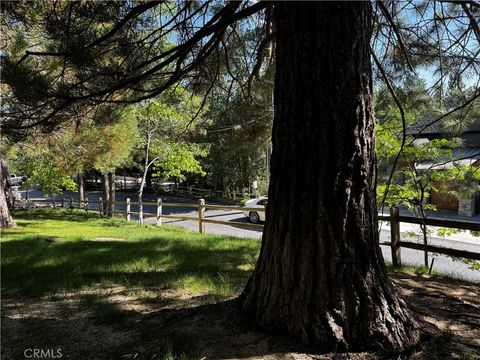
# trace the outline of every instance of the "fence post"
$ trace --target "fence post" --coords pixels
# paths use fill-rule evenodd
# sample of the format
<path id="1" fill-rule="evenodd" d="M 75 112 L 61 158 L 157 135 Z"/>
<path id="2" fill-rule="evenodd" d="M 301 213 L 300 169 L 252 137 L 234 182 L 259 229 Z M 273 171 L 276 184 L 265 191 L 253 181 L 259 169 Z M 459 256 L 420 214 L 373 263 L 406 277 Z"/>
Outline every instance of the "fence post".
<path id="1" fill-rule="evenodd" d="M 84 208 L 87 213 L 88 211 L 89 204 L 88 202 L 88 198 L 85 198 L 84 203 Z"/>
<path id="2" fill-rule="evenodd" d="M 73 197 L 70 197 L 69 202 L 69 209 L 71 209 L 72 211 L 73 207 Z"/>
<path id="3" fill-rule="evenodd" d="M 130 215 L 131 206 L 131 202 L 130 198 L 127 198 L 126 201 L 126 211 L 125 213 L 126 221 L 130 221 L 131 213 Z"/>
<path id="4" fill-rule="evenodd" d="M 64 208 L 65 206 L 65 200 L 64 196 L 62 196 L 61 203 L 61 207 Z"/>
<path id="5" fill-rule="evenodd" d="M 399 245 L 400 237 L 400 222 L 398 221 L 399 211 L 398 207 L 391 207 L 390 210 L 391 234 L 391 241 L 392 263 L 393 267 L 401 267 L 401 249 Z"/>
<path id="6" fill-rule="evenodd" d="M 199 232 L 203 234 L 204 232 L 205 234 L 205 224 L 203 220 L 205 219 L 205 200 L 203 199 L 199 199 L 198 207 L 199 225 Z"/>
<path id="7" fill-rule="evenodd" d="M 162 224 L 162 200 L 159 198 L 157 198 L 157 219 L 156 224 L 157 226 L 161 226 Z"/>
<path id="8" fill-rule="evenodd" d="M 101 197 L 99 197 L 99 212 L 102 217 L 103 214 L 103 198 Z"/>

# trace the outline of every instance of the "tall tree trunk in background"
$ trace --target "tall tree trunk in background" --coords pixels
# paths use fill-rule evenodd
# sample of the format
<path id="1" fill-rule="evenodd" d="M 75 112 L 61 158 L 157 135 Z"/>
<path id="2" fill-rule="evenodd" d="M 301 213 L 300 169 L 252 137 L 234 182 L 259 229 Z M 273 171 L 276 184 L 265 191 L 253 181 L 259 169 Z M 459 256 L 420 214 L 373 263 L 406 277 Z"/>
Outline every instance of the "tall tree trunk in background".
<path id="1" fill-rule="evenodd" d="M 372 86 L 369 42 L 371 34 L 371 2 L 276 2 L 274 11 L 277 30 L 277 42 L 275 90 L 275 112 L 272 137 L 273 147 L 268 207 L 262 245 L 256 268 L 240 298 L 241 307 L 260 327 L 287 333 L 324 350 L 345 350 L 379 348 L 391 351 L 400 351 L 413 344 L 415 323 L 405 306 L 391 287 L 378 241 L 375 187 L 374 123 L 372 113 Z"/>
<path id="2" fill-rule="evenodd" d="M 144 169 L 142 174 L 142 178 L 140 184 L 140 188 L 138 192 L 138 202 L 139 208 L 138 223 L 142 226 L 144 222 L 143 219 L 143 194 L 146 183 L 146 179 L 149 166 L 148 147 L 150 145 L 147 145 L 147 149 L 145 158 L 145 162 Z"/>
<path id="3" fill-rule="evenodd" d="M 11 228 L 16 226 L 16 224 L 12 217 L 9 209 L 12 205 L 12 200 L 11 191 L 9 179 L 10 179 L 7 162 L 4 158 L 3 153 L 0 152 L 0 228 Z"/>
<path id="4" fill-rule="evenodd" d="M 115 177 L 114 172 L 112 172 L 108 174 L 109 182 L 109 206 L 108 211 L 109 209 L 109 213 L 108 215 L 113 217 L 114 215 L 113 211 L 115 210 L 115 204 L 114 206 L 115 198 Z"/>
<path id="5" fill-rule="evenodd" d="M 109 178 L 108 174 L 102 174 L 102 187 L 103 207 L 103 212 L 104 216 L 109 214 L 108 209 L 109 209 L 110 197 L 110 191 Z"/>
<path id="6" fill-rule="evenodd" d="M 78 172 L 77 177 L 78 194 L 79 200 L 79 207 L 82 207 L 83 203 L 84 199 L 85 201 L 84 194 L 84 181 L 83 174 Z"/>

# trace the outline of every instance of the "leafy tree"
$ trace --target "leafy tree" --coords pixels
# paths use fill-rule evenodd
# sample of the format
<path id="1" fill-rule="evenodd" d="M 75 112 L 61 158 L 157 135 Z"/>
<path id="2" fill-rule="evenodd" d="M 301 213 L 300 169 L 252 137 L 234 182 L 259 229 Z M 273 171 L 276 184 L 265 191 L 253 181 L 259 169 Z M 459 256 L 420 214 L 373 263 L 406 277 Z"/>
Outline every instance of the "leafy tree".
<path id="1" fill-rule="evenodd" d="M 201 147 L 195 144 L 190 144 L 183 142 L 175 142 L 166 145 L 164 149 L 156 151 L 162 159 L 157 162 L 156 168 L 157 170 L 156 175 L 165 178 L 180 178 L 187 174 L 198 174 L 205 176 L 206 174 L 196 157 L 201 156 L 205 156 L 205 151 L 201 149 Z"/>
<path id="2" fill-rule="evenodd" d="M 76 191 L 77 186 L 70 176 L 65 174 L 62 170 L 53 163 L 47 150 L 47 152 L 40 154 L 36 154 L 26 159 L 21 168 L 28 178 L 24 186 L 32 186 L 38 184 L 44 193 L 51 197 L 53 202 L 55 203 L 55 196 L 66 190 Z"/>
<path id="3" fill-rule="evenodd" d="M 423 124 L 425 119 L 432 119 L 450 111 L 446 106 L 455 108 L 471 95 L 471 89 L 453 90 L 439 103 L 436 98 L 429 95 L 425 82 L 408 76 L 404 83 L 396 88 L 396 97 L 402 106 L 406 129 L 402 128 L 401 113 L 386 88 L 377 90 L 375 108 L 378 123 L 376 130 L 376 149 L 380 172 L 377 194 L 380 204 L 389 206 L 404 205 L 421 219 L 426 219 L 428 210 L 437 211 L 435 206 L 426 202 L 433 191 L 445 195 L 459 195 L 466 191 L 471 195 L 479 190 L 472 174 L 476 172 L 476 167 L 448 166 L 456 161 L 452 156 L 452 149 L 464 146 L 459 137 L 464 129 L 473 124 L 479 106 L 476 101 L 468 108 L 447 116 L 436 127 L 438 132 L 443 133 L 443 137 L 431 140 L 415 138 L 423 135 L 414 133 L 423 129 L 415 124 Z M 427 227 L 424 222 L 420 225 L 424 244 L 428 244 Z M 394 170 L 394 159 L 399 153 L 401 157 Z M 428 267 L 428 252 L 425 252 L 424 265 Z"/>
<path id="4" fill-rule="evenodd" d="M 79 130 L 75 132 L 73 140 L 71 144 L 75 144 L 76 149 L 82 149 L 80 158 L 83 159 L 84 169 L 97 169 L 102 175 L 102 197 L 105 204 L 105 213 L 110 214 L 113 209 L 112 205 L 115 200 L 115 187 L 114 174 L 116 169 L 123 166 L 129 162 L 131 155 L 139 140 L 139 136 L 137 126 L 137 120 L 131 109 L 123 107 L 114 107 L 108 106 L 103 108 L 95 114 L 92 122 L 82 125 Z"/>
<path id="5" fill-rule="evenodd" d="M 201 118 L 203 113 L 200 98 L 191 94 L 185 89 L 178 87 L 152 101 L 137 107 L 136 113 L 143 151 L 142 178 L 139 193 L 139 211 L 142 215 L 143 209 L 142 199 L 148 171 L 151 167 L 155 167 L 155 176 L 167 178 L 171 177 L 180 178 L 186 174 L 198 174 L 205 175 L 196 157 L 205 155 L 201 147 L 188 141 L 188 126 L 192 119 Z M 143 218 L 140 214 L 139 221 L 143 224 Z"/>

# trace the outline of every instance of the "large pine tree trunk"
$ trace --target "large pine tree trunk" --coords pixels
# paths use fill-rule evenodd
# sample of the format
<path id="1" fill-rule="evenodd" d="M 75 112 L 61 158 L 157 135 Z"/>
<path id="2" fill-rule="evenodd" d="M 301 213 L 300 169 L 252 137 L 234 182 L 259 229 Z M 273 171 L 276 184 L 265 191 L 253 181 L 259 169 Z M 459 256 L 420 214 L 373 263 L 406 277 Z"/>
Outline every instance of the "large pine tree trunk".
<path id="1" fill-rule="evenodd" d="M 11 215 L 9 207 L 11 207 L 12 203 L 11 198 L 11 192 L 9 180 L 10 177 L 6 160 L 4 158 L 2 153 L 0 153 L 0 228 L 11 228 L 17 226 Z"/>
<path id="2" fill-rule="evenodd" d="M 277 30 L 277 54 L 275 88 L 275 114 L 272 139 L 271 178 L 266 222 L 260 254 L 255 271 L 240 298 L 241 307 L 262 328 L 289 333 L 310 344 L 321 346 L 323 350 L 343 350 L 380 348 L 397 352 L 412 344 L 414 322 L 390 285 L 378 241 L 375 189 L 374 125 L 371 104 L 372 92 L 369 44 L 371 33 L 371 4 L 367 2 L 308 2 L 277 2 L 274 7 Z"/>

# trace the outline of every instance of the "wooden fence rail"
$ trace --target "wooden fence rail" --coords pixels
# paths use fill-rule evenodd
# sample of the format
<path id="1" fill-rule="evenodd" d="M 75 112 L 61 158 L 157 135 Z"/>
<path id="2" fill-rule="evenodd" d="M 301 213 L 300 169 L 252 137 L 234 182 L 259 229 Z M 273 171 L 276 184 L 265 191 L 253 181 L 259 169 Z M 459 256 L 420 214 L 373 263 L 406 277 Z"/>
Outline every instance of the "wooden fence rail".
<path id="1" fill-rule="evenodd" d="M 381 241 L 380 245 L 391 246 L 392 266 L 401 266 L 401 247 L 447 255 L 457 257 L 476 260 L 480 260 L 480 252 L 475 252 L 426 244 L 415 243 L 401 240 L 400 231 L 400 222 L 423 225 L 458 229 L 476 231 L 480 231 L 480 223 L 460 220 L 456 220 L 432 218 L 422 218 L 400 215 L 397 207 L 391 207 L 389 216 L 379 214 L 378 219 L 382 221 L 389 221 L 391 226 L 391 241 Z"/>
<path id="2" fill-rule="evenodd" d="M 118 205 L 125 205 L 125 210 L 121 211 L 109 210 L 110 206 L 101 198 L 97 201 L 91 201 L 87 198 L 81 201 L 68 198 L 68 208 L 73 209 L 93 210 L 88 205 L 99 204 L 99 211 L 101 215 L 107 215 L 122 214 L 127 221 L 131 221 L 131 215 L 156 217 L 156 226 L 162 226 L 162 219 L 185 220 L 198 221 L 200 234 L 205 232 L 205 224 L 215 224 L 251 228 L 263 228 L 263 224 L 246 223 L 235 221 L 215 220 L 206 217 L 207 209 L 246 212 L 252 211 L 259 212 L 264 212 L 265 208 L 256 208 L 228 205 L 207 204 L 204 199 L 199 199 L 198 203 L 164 202 L 160 199 L 155 202 L 142 202 L 142 204 L 156 207 L 156 213 L 136 212 L 131 210 L 131 206 L 138 206 L 141 202 L 134 202 L 129 198 L 124 201 L 116 201 L 111 203 Z M 480 260 L 480 252 L 475 252 L 426 244 L 410 242 L 401 240 L 400 223 L 407 223 L 475 231 L 480 231 L 480 223 L 460 220 L 452 220 L 433 218 L 422 218 L 400 215 L 398 207 L 391 207 L 389 215 L 379 215 L 378 220 L 390 222 L 391 234 L 391 241 L 380 241 L 381 246 L 390 246 L 393 266 L 401 266 L 401 247 L 476 260 Z M 163 214 L 164 207 L 180 207 L 197 209 L 197 216 L 188 216 L 176 214 Z M 29 199 L 38 202 L 52 202 L 52 199 Z M 67 204 L 66 199 L 61 198 L 61 207 L 65 208 Z"/>

